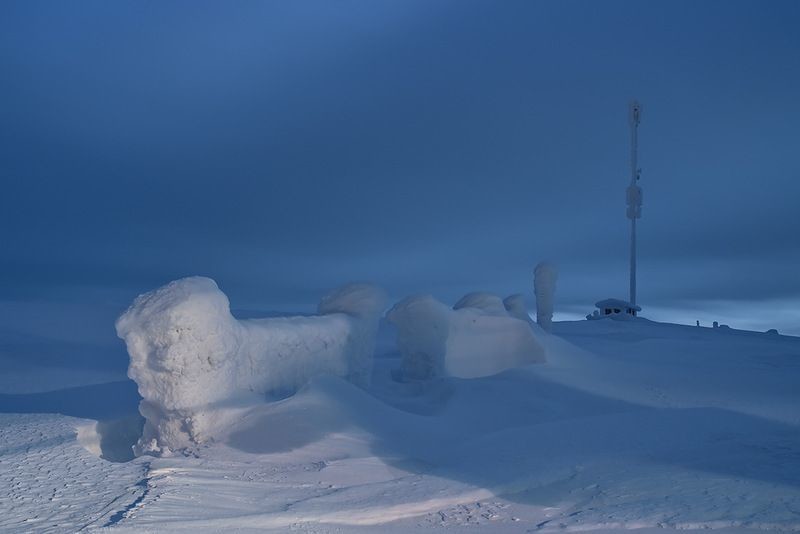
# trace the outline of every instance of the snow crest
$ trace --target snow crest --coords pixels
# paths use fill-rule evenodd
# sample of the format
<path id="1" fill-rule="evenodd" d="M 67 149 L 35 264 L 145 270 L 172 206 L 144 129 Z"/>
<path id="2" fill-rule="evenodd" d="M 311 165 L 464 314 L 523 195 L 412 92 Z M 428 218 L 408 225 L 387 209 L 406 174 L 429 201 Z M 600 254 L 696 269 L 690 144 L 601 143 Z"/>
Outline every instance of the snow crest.
<path id="1" fill-rule="evenodd" d="M 545 352 L 529 322 L 523 303 L 516 296 L 507 300 L 506 305 L 498 297 L 483 293 L 470 293 L 460 300 L 453 310 L 430 295 L 412 296 L 400 301 L 388 312 L 387 317 L 397 328 L 397 344 L 402 356 L 401 371 L 405 379 L 422 380 L 440 376 L 451 376 L 463 378 L 473 378 L 492 375 L 512 367 L 545 361 Z"/>
<path id="2" fill-rule="evenodd" d="M 116 323 L 117 334 L 125 341 L 130 357 L 128 376 L 137 383 L 141 396 L 140 411 L 146 420 L 142 436 L 135 448 L 136 454 L 168 454 L 212 439 L 219 428 L 242 407 L 267 393 L 294 392 L 315 375 L 332 374 L 346 378 L 360 385 L 366 385 L 370 379 L 377 326 L 385 301 L 383 291 L 370 285 L 354 284 L 339 288 L 321 300 L 318 316 L 238 320 L 231 315 L 229 300 L 212 279 L 201 277 L 179 279 L 138 297 Z"/>

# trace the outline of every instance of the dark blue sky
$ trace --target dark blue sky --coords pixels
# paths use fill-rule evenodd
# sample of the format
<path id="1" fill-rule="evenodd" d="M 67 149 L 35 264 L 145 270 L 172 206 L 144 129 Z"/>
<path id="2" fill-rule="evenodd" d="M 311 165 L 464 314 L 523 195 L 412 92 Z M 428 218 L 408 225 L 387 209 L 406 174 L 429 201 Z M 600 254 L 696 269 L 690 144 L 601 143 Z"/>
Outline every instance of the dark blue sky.
<path id="1" fill-rule="evenodd" d="M 37 329 L 28 323 L 46 317 L 64 337 L 111 340 L 114 318 L 135 295 L 178 277 L 201 273 L 217 280 L 239 309 L 308 309 L 326 289 L 351 280 L 373 280 L 396 297 L 427 291 L 450 303 L 469 290 L 531 293 L 532 266 L 544 258 L 560 266 L 557 306 L 564 318 L 589 312 L 598 298 L 627 295 L 627 227 L 623 195 L 629 179 L 627 103 L 634 96 L 643 104 L 640 160 L 645 201 L 640 237 L 639 299 L 649 317 L 684 322 L 719 320 L 747 328 L 775 327 L 800 335 L 800 159 L 800 2 L 766 2 L 304 1 L 296 2 L 43 2 L 20 0 L 0 4 L 0 314 L 6 329 Z"/>

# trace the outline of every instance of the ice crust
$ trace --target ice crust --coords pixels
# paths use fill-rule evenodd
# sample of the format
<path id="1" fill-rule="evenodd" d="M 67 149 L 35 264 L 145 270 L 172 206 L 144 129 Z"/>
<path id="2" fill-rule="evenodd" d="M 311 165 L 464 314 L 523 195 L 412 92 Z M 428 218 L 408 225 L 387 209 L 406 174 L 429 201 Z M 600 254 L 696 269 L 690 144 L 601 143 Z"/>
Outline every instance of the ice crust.
<path id="1" fill-rule="evenodd" d="M 388 312 L 387 317 L 397 328 L 397 342 L 401 357 L 401 372 L 406 379 L 423 380 L 441 376 L 452 376 L 462 378 L 473 378 L 492 375 L 509 368 L 532 363 L 545 362 L 545 351 L 532 329 L 521 297 L 513 296 L 504 302 L 498 297 L 484 293 L 470 293 L 457 302 L 453 310 L 430 295 L 411 296 L 400 301 Z"/>
<path id="2" fill-rule="evenodd" d="M 377 326 L 386 301 L 383 291 L 370 285 L 356 284 L 342 287 L 322 298 L 318 316 L 238 320 L 231 315 L 229 300 L 213 280 L 203 277 L 191 277 L 178 280 L 138 297 L 116 323 L 117 334 L 125 341 L 130 357 L 128 376 L 137 383 L 141 396 L 140 411 L 146 420 L 142 436 L 135 448 L 136 455 L 146 453 L 165 454 L 210 440 L 237 408 L 267 393 L 295 391 L 316 375 L 333 374 L 365 386 L 370 379 Z"/>

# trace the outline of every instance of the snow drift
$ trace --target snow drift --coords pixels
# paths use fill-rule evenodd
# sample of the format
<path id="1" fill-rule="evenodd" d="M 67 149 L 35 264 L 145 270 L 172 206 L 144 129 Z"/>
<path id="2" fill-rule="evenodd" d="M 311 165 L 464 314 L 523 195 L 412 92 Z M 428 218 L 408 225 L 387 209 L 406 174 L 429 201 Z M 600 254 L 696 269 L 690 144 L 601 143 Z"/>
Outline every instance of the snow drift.
<path id="1" fill-rule="evenodd" d="M 426 379 L 438 376 L 453 376 L 463 378 L 472 378 L 491 375 L 512 367 L 545 361 L 544 349 L 538 341 L 528 320 L 521 318 L 528 316 L 521 299 L 514 297 L 504 302 L 495 296 L 484 293 L 470 293 L 460 300 L 453 310 L 430 295 L 409 297 L 399 302 L 388 312 L 387 317 L 397 328 L 397 344 L 402 356 L 401 369 L 404 377 L 411 379 Z"/>
<path id="2" fill-rule="evenodd" d="M 237 320 L 231 315 L 229 300 L 212 279 L 201 277 L 191 277 L 178 280 L 138 297 L 116 323 L 117 333 L 126 343 L 130 358 L 128 374 L 137 384 L 141 396 L 140 411 L 146 420 L 142 436 L 135 448 L 136 454 L 151 453 L 166 454 L 210 439 L 229 411 L 267 393 L 294 391 L 318 374 L 334 374 L 364 386 L 369 381 L 377 326 L 385 301 L 383 291 L 370 285 L 351 285 L 340 288 L 323 298 L 318 307 L 319 316 Z"/>

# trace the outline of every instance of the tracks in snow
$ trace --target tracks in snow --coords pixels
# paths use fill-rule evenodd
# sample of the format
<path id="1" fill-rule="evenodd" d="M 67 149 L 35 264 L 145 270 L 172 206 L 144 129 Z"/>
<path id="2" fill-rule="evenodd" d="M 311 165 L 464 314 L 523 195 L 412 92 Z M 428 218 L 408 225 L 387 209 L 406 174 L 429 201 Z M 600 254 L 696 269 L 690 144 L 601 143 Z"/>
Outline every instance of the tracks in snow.
<path id="1" fill-rule="evenodd" d="M 132 504 L 140 501 L 147 488 L 142 485 L 147 468 L 146 462 L 112 463 L 91 454 L 76 439 L 76 428 L 82 420 L 59 415 L 31 414 L 1 414 L 0 419 L 0 516 L 0 531 L 48 533 L 89 531 L 123 517 Z"/>

